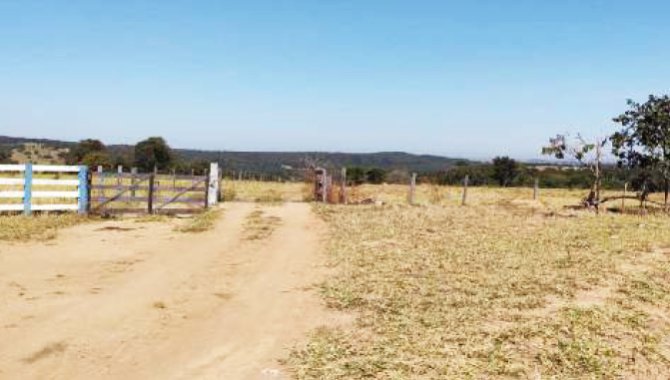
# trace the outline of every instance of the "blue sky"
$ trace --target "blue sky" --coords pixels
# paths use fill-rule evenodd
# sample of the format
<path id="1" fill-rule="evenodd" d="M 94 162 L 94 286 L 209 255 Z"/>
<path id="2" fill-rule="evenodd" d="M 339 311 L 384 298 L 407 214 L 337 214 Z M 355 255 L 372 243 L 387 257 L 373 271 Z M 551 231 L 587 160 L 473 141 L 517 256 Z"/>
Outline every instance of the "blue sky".
<path id="1" fill-rule="evenodd" d="M 581 132 L 588 136 L 604 135 L 613 129 L 611 118 L 625 109 L 626 98 L 642 100 L 650 93 L 667 93 L 670 86 L 670 22 L 670 1 L 380 1 L 364 0 L 280 1 L 58 1 L 0 0 L 0 134 L 75 140 L 92 137 L 111 143 L 133 143 L 149 135 L 163 135 L 174 147 L 234 150 L 404 151 L 483 159 L 504 154 L 523 159 L 535 158 L 546 139 L 559 132 Z"/>

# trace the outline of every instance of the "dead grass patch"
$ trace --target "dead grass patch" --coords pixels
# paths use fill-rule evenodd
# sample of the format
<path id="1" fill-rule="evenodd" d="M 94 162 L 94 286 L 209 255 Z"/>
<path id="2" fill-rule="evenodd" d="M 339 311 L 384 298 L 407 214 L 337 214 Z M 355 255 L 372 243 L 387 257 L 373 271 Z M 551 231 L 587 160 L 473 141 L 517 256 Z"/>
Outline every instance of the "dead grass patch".
<path id="1" fill-rule="evenodd" d="M 658 216 L 600 215 L 578 212 L 572 218 L 547 217 L 546 212 L 559 209 L 571 199 L 558 197 L 537 202 L 517 201 L 505 193 L 497 197 L 482 192 L 478 202 L 466 207 L 451 205 L 410 207 L 397 203 L 382 207 L 352 207 L 316 206 L 317 212 L 330 224 L 329 258 L 337 273 L 322 285 L 323 296 L 330 307 L 350 311 L 359 316 L 354 330 L 323 329 L 316 332 L 308 344 L 295 350 L 287 362 L 298 379 L 417 378 L 614 378 L 653 375 L 664 379 L 670 376 L 666 337 L 670 329 L 669 319 L 657 317 L 670 313 L 670 264 L 666 256 L 653 247 L 670 246 L 670 218 Z"/>
<path id="2" fill-rule="evenodd" d="M 260 240 L 268 238 L 281 223 L 281 218 L 270 215 L 265 215 L 264 210 L 255 210 L 247 216 L 244 226 L 244 236 L 245 240 Z"/>
<path id="3" fill-rule="evenodd" d="M 221 209 L 209 209 L 202 213 L 197 214 L 190 218 L 185 223 L 175 227 L 174 230 L 178 232 L 187 233 L 199 233 L 204 232 L 210 230 L 214 227 L 215 223 L 219 218 L 221 214 Z"/>
<path id="4" fill-rule="evenodd" d="M 92 220 L 91 218 L 75 214 L 45 214 L 43 215 L 25 216 L 21 215 L 11 216 L 0 216 L 0 240 L 9 241 L 48 240 L 55 238 L 59 230 Z"/>

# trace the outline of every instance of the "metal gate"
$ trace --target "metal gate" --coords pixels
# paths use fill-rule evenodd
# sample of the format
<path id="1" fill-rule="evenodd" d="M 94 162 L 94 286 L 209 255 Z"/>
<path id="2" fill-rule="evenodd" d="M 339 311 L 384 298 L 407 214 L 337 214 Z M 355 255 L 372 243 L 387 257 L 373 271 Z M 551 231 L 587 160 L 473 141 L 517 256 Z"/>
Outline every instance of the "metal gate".
<path id="1" fill-rule="evenodd" d="M 140 213 L 153 214 L 178 214 L 203 212 L 208 206 L 209 176 L 154 174 L 120 173 L 106 173 L 99 171 L 91 175 L 91 212 L 97 214 Z"/>

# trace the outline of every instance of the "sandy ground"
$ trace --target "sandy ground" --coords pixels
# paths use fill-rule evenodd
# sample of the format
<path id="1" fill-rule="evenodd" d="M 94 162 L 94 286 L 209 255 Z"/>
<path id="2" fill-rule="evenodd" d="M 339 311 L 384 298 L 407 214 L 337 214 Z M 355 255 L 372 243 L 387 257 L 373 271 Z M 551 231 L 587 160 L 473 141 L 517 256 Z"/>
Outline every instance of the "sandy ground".
<path id="1" fill-rule="evenodd" d="M 253 204 L 227 204 L 214 229 L 200 234 L 175 233 L 168 223 L 137 223 L 130 220 L 89 224 L 62 231 L 56 240 L 43 243 L 0 244 L 0 378 L 7 379 L 281 379 L 290 377 L 276 360 L 286 356 L 288 348 L 303 339 L 308 331 L 321 325 L 341 322 L 341 317 L 326 312 L 313 286 L 324 274 L 320 243 L 323 227 L 306 204 L 291 203 L 280 206 L 257 206 Z M 244 238 L 245 221 L 251 212 L 259 209 L 282 220 L 273 234 L 264 239 L 249 241 Z"/>

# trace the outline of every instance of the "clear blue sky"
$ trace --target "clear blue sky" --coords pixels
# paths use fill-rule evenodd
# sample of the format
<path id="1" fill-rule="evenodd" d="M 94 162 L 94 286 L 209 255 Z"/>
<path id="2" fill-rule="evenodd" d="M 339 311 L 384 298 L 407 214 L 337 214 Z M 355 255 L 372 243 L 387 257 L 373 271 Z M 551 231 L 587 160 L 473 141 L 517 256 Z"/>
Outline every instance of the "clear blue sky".
<path id="1" fill-rule="evenodd" d="M 548 137 L 559 132 L 579 131 L 592 136 L 612 130 L 611 117 L 624 110 L 627 97 L 642 100 L 650 93 L 667 93 L 670 88 L 670 1 L 502 1 L 375 1 L 369 0 L 257 1 L 60 1 L 0 0 L 0 134 L 75 140 L 94 136 L 109 143 L 131 143 L 150 135 L 162 135 L 175 147 L 235 150 L 315 150 L 361 152 L 397 150 L 484 159 L 504 153 L 518 158 L 534 158 Z"/>

